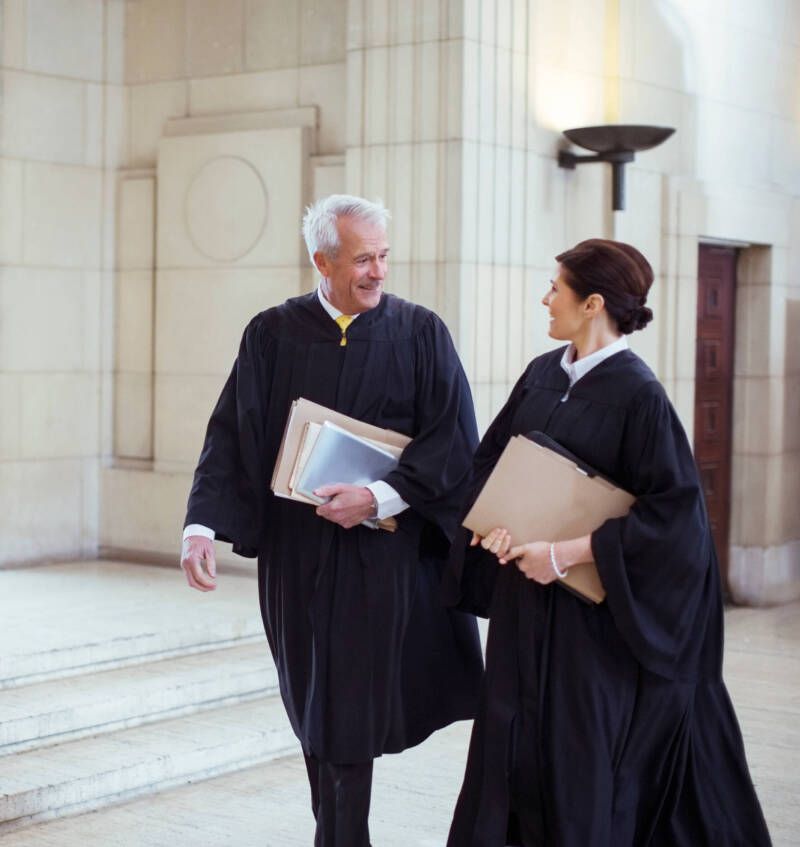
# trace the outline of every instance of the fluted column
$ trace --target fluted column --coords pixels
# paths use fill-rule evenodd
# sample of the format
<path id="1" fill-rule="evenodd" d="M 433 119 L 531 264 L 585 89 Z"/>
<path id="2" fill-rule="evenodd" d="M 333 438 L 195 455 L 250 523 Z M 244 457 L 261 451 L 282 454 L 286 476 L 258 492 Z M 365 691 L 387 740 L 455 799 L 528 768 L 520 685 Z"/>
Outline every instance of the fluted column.
<path id="1" fill-rule="evenodd" d="M 481 427 L 495 414 L 528 359 L 549 346 L 543 308 L 538 304 L 553 268 L 553 255 L 565 246 L 569 233 L 596 233 L 603 222 L 602 212 L 567 216 L 568 187 L 554 157 L 559 132 L 541 117 L 550 107 L 548 95 L 536 82 L 553 56 L 541 43 L 540 26 L 549 13 L 531 0 L 415 0 L 351 0 L 348 7 L 346 180 L 348 191 L 382 199 L 393 212 L 390 290 L 436 309 L 450 326 L 472 384 Z M 597 101 L 603 105 L 602 56 Z"/>

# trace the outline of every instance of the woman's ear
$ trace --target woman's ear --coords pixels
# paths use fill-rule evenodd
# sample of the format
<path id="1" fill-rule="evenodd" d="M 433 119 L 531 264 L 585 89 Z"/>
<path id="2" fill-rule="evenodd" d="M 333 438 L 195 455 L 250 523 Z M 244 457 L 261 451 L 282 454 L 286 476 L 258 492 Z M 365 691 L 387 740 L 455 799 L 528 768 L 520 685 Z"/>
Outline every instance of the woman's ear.
<path id="1" fill-rule="evenodd" d="M 598 293 L 593 293 L 587 297 L 583 304 L 584 312 L 587 317 L 594 317 L 602 311 L 604 307 L 604 299 L 602 295 Z"/>

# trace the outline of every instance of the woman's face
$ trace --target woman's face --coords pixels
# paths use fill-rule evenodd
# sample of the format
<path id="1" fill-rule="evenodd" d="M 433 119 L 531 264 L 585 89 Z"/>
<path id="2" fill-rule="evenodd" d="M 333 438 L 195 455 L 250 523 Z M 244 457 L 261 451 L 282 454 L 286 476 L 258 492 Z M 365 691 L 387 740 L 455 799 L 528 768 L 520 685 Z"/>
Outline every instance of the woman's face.
<path id="1" fill-rule="evenodd" d="M 585 317 L 584 304 L 571 287 L 567 284 L 563 270 L 559 264 L 555 278 L 551 282 L 551 287 L 541 301 L 548 308 L 550 317 L 549 334 L 553 339 L 568 341 L 574 341 L 576 336 L 585 328 Z"/>

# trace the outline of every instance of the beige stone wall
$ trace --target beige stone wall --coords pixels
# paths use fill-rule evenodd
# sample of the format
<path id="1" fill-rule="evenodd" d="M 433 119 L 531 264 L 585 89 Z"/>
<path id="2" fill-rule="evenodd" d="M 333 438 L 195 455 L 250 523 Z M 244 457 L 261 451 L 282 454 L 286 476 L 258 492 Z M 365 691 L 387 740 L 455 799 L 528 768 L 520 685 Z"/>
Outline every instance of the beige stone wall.
<path id="1" fill-rule="evenodd" d="M 160 0 L 129 0 L 125 5 L 125 80 L 129 87 L 129 132 L 126 164 L 130 167 L 154 167 L 165 120 L 169 118 L 257 111 L 315 105 L 320 111 L 315 154 L 343 154 L 344 147 L 345 38 L 345 0 Z"/>
<path id="2" fill-rule="evenodd" d="M 481 425 L 487 424 L 536 343 L 532 293 L 541 241 L 533 223 L 545 177 L 543 161 L 526 131 L 533 123 L 526 81 L 534 69 L 528 50 L 529 11 L 526 3 L 425 3 L 420 12 L 411 3 L 391 2 L 351 3 L 348 49 L 348 118 L 347 185 L 352 192 L 383 197 L 393 212 L 391 286 L 394 291 L 437 310 L 452 329 L 472 385 Z M 563 193 L 563 177 L 554 173 L 559 193 Z"/>
<path id="3" fill-rule="evenodd" d="M 301 217 L 310 189 L 305 178 L 311 129 L 298 114 L 279 111 L 280 117 L 293 119 L 291 124 L 242 129 L 228 116 L 215 128 L 223 130 L 206 134 L 207 120 L 196 134 L 197 121 L 169 122 L 169 136 L 160 143 L 158 173 L 155 362 L 154 431 L 153 457 L 155 470 L 184 470 L 196 465 L 208 416 L 234 359 L 245 324 L 268 305 L 301 293 L 307 255 L 296 223 Z"/>
<path id="4" fill-rule="evenodd" d="M 604 184 L 600 170 L 581 175 L 581 187 L 553 165 L 560 132 L 574 118 L 600 124 L 605 118 L 604 85 L 605 48 L 596 35 L 606 27 L 604 5 L 587 3 L 570 8 L 529 2 L 432 2 L 419 9 L 398 1 L 351 3 L 348 51 L 348 125 L 347 178 L 349 190 L 385 197 L 393 212 L 392 284 L 397 292 L 437 309 L 451 326 L 472 384 L 481 428 L 490 421 L 529 358 L 550 345 L 540 301 L 553 270 L 553 258 L 565 245 L 603 230 L 607 218 L 602 201 L 587 203 L 582 198 Z"/>
<path id="5" fill-rule="evenodd" d="M 105 449 L 107 385 L 101 376 L 110 363 L 110 326 L 113 249 L 114 168 L 119 166 L 124 95 L 121 64 L 124 4 L 113 0 L 75 3 L 57 0 L 3 0 L 0 45 L 0 562 L 92 554 L 97 546 L 100 461 Z"/>
<path id="6" fill-rule="evenodd" d="M 15 485 L 33 485 L 30 496 L 13 499 L 16 531 L 9 533 L 0 561 L 100 546 L 174 552 L 191 470 L 210 405 L 229 366 L 246 315 L 314 284 L 296 235 L 300 206 L 312 198 L 343 189 L 383 199 L 393 211 L 390 290 L 438 309 L 453 330 L 474 390 L 480 424 L 485 427 L 529 358 L 551 346 L 540 304 L 557 253 L 586 236 L 602 235 L 630 240 L 644 251 L 655 267 L 654 324 L 631 340 L 666 385 L 688 430 L 692 432 L 697 249 L 702 239 L 742 246 L 738 296 L 733 475 L 732 577 L 738 597 L 757 603 L 800 595 L 800 529 L 797 509 L 800 456 L 798 335 L 800 196 L 800 8 L 796 2 L 754 4 L 731 0 L 424 0 L 127 0 L 5 0 L 3 5 L 1 206 L 0 473 Z M 203 245 L 177 249 L 187 232 L 186 204 L 196 173 L 179 165 L 185 159 L 201 169 L 215 158 L 240 159 L 253 168 L 267 195 L 290 198 L 279 229 L 287 256 L 259 241 L 244 255 L 210 260 Z M 556 159 L 564 128 L 612 122 L 674 125 L 676 136 L 627 167 L 627 211 L 610 212 L 610 172 L 604 164 L 559 170 Z M 275 141 L 291 162 L 291 177 L 279 190 L 259 152 Z M 30 320 L 30 309 L 46 300 L 55 303 L 42 320 Z M 207 326 L 212 312 L 215 332 L 205 341 L 193 328 Z M 56 423 L 65 408 L 78 425 L 65 429 Z M 212 214 L 198 224 L 213 240 Z"/>
<path id="7" fill-rule="evenodd" d="M 782 602 L 800 595 L 800 527 L 796 518 L 799 416 L 791 398 L 794 345 L 790 322 L 800 296 L 796 234 L 800 229 L 800 9 L 797 5 L 681 3 L 638 3 L 621 30 L 620 55 L 632 56 L 633 81 L 622 72 L 616 86 L 620 121 L 662 122 L 679 127 L 674 140 L 639 157 L 631 173 L 632 200 L 641 211 L 661 207 L 660 232 L 656 232 L 645 214 L 624 214 L 617 223 L 618 236 L 648 246 L 648 233 L 660 272 L 656 331 L 640 347 L 668 388 L 689 432 L 693 432 L 697 251 L 700 241 L 719 241 L 739 247 L 735 338 L 730 585 L 735 600 L 752 603 Z M 619 4 L 622 23 L 626 4 Z"/>
<path id="8" fill-rule="evenodd" d="M 800 284 L 795 265 L 788 269 L 785 259 L 797 249 L 790 243 L 800 224 L 800 203 L 796 201 L 786 210 L 788 244 L 784 247 L 752 247 L 744 251 L 739 264 L 736 379 L 734 386 L 733 476 L 731 580 L 735 598 L 749 603 L 758 600 L 783 603 L 787 593 L 796 594 L 800 553 L 800 402 L 798 379 Z"/>
<path id="9" fill-rule="evenodd" d="M 305 0 L 295 3 L 245 0 L 130 0 L 125 13 L 125 73 L 127 105 L 125 156 L 118 189 L 114 461 L 104 472 L 100 547 L 159 551 L 175 549 L 192 468 L 199 453 L 207 417 L 233 360 L 244 324 L 256 312 L 312 285 L 298 232 L 303 203 L 344 188 L 346 68 L 345 63 L 346 10 L 344 0 Z M 247 249 L 225 243 L 225 204 L 244 228 L 264 220 Z M 218 180 L 220 195 L 214 196 L 213 179 Z"/>
<path id="10" fill-rule="evenodd" d="M 199 448 L 203 427 L 200 420 L 219 388 L 219 375 L 230 366 L 244 321 L 267 302 L 297 293 L 301 283 L 282 273 L 259 293 L 259 275 L 270 261 L 262 252 L 261 263 L 250 263 L 249 281 L 229 263 L 209 262 L 196 255 L 170 258 L 167 231 L 182 213 L 180 206 L 186 186 L 157 178 L 158 155 L 168 121 L 274 116 L 307 106 L 313 113 L 312 180 L 316 175 L 322 192 L 341 187 L 344 115 L 344 4 L 326 0 L 306 0 L 296 3 L 213 0 L 135 0 L 125 4 L 125 72 L 128 117 L 124 165 L 118 196 L 120 212 L 116 311 L 117 349 L 115 384 L 115 454 L 118 458 L 161 461 L 161 467 L 186 465 Z M 216 314 L 217 326 L 211 339 L 192 338 L 191 326 L 205 322 L 209 309 Z M 177 345 L 184 357 L 177 369 L 167 353 Z M 164 234 L 161 268 L 156 265 L 157 233 Z M 157 198 L 167 202 L 178 191 L 177 205 L 165 205 L 157 216 Z M 222 122 L 215 129 L 223 133 L 242 127 Z M 206 144 L 199 137 L 194 144 L 184 144 L 185 153 Z M 233 308 L 220 311 L 220 297 Z M 201 154 L 194 166 L 203 166 Z M 296 257 L 291 264 L 300 272 Z"/>
<path id="11" fill-rule="evenodd" d="M 800 548 L 795 495 L 798 417 L 786 363 L 794 360 L 786 325 L 797 301 L 797 263 L 790 261 L 800 179 L 800 12 L 797 5 L 607 0 L 604 4 L 574 0 L 559 4 L 496 0 L 425 4 L 423 15 L 397 0 L 349 4 L 347 188 L 386 197 L 394 212 L 392 284 L 402 293 L 438 308 L 452 327 L 473 386 L 480 424 L 489 423 L 528 358 L 550 347 L 540 300 L 552 271 L 554 255 L 585 237 L 600 235 L 628 240 L 641 248 L 655 266 L 656 282 L 651 299 L 657 319 L 630 341 L 662 378 L 690 434 L 693 430 L 697 255 L 701 240 L 721 240 L 742 246 L 737 335 L 731 585 L 735 598 L 758 604 L 800 595 Z M 554 162 L 564 128 L 601 123 L 649 123 L 676 127 L 676 136 L 627 167 L 627 211 L 610 213 L 610 172 L 600 164 L 561 172 Z M 747 270 L 760 254 L 760 273 Z"/>

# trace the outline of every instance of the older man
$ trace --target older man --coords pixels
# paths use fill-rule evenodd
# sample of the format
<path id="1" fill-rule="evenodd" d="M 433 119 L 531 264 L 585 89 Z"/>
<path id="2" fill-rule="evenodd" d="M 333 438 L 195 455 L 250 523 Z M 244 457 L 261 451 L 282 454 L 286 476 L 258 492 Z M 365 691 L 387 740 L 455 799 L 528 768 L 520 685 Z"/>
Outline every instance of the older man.
<path id="1" fill-rule="evenodd" d="M 373 758 L 418 744 L 438 727 L 473 716 L 482 662 L 474 620 L 442 608 L 438 601 L 439 564 L 452 534 L 477 435 L 469 387 L 445 325 L 433 312 L 383 292 L 388 253 L 386 209 L 360 198 L 335 194 L 309 208 L 302 224 L 307 248 L 320 277 L 317 291 L 259 313 L 246 328 L 235 365 L 211 417 L 189 500 L 181 564 L 190 586 L 204 592 L 216 587 L 212 537 L 232 542 L 237 552 L 258 556 L 259 591 L 264 627 L 278 670 L 283 701 L 306 758 L 316 822 L 315 847 L 366 847 Z M 412 436 L 396 470 L 366 487 L 334 483 L 317 492 L 331 499 L 319 508 L 272 496 L 268 485 L 291 402 L 301 396 L 373 424 Z M 397 532 L 370 529 L 361 524 L 369 516 L 397 518 Z"/>

